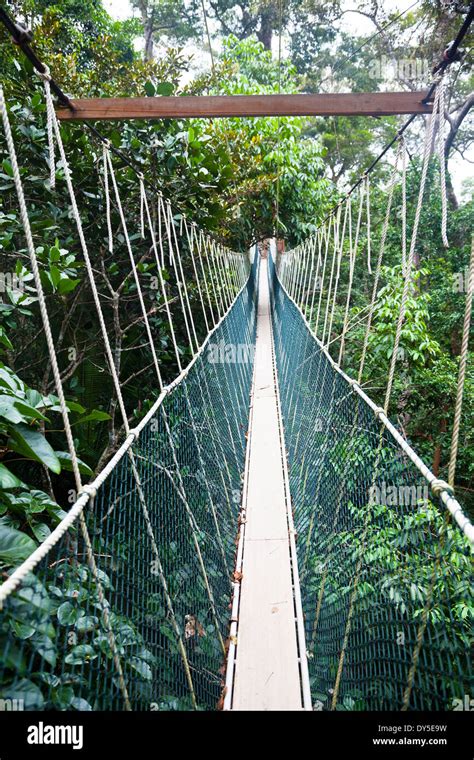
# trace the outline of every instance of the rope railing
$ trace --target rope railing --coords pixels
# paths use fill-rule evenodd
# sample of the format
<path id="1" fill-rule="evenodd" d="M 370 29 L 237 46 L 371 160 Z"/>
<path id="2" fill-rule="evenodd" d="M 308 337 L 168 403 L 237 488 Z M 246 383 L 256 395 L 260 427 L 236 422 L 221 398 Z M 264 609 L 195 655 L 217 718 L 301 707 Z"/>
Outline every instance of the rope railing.
<path id="1" fill-rule="evenodd" d="M 170 205 L 161 194 L 150 200 L 139 177 L 140 236 L 149 239 L 179 376 L 165 384 L 127 220 L 109 148 L 104 144 L 102 165 L 108 250 L 113 250 L 116 232 L 111 218 L 118 217 L 156 379 L 158 396 L 143 419 L 132 429 L 105 319 L 103 307 L 74 189 L 72 173 L 52 104 L 47 73 L 44 78 L 51 174 L 56 150 L 63 166 L 65 183 L 124 429 L 125 440 L 93 481 L 83 486 L 42 285 L 6 103 L 0 89 L 0 111 L 26 238 L 76 482 L 77 500 L 56 527 L 18 567 L 12 566 L 0 590 L 2 645 L 0 676 L 2 698 L 14 693 L 32 708 L 58 708 L 61 690 L 67 689 L 71 709 L 182 709 L 215 707 L 222 687 L 220 671 L 225 658 L 232 563 L 245 449 L 245 430 L 252 364 L 250 351 L 245 365 L 213 359 L 212 342 L 252 346 L 255 326 L 254 276 L 247 256 L 230 251 L 183 218 L 178 232 Z M 197 293 L 207 332 L 204 338 L 197 328 L 190 286 Z M 185 368 L 176 325 L 184 323 L 190 361 Z M 170 290 L 175 289 L 179 313 L 171 309 Z M 162 264 L 167 267 L 172 279 L 165 283 Z M 30 669 L 16 668 L 20 660 L 31 663 Z"/>
<path id="2" fill-rule="evenodd" d="M 290 296 L 274 268 L 273 281 L 273 319 L 282 408 L 298 553 L 310 679 L 314 709 L 379 710 L 452 710 L 468 688 L 472 672 L 469 654 L 471 553 L 474 542 L 474 527 L 452 494 L 427 467 L 384 413 L 340 367 L 316 334 L 297 302 Z"/>

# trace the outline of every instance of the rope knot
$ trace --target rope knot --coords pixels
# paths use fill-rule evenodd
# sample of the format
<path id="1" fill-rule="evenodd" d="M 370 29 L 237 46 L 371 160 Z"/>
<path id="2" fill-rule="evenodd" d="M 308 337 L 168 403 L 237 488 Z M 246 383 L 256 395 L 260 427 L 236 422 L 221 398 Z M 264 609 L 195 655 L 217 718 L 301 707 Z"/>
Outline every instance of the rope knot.
<path id="1" fill-rule="evenodd" d="M 454 488 L 445 481 L 441 479 L 436 478 L 430 482 L 430 486 L 432 491 L 435 496 L 439 497 L 443 491 L 447 491 L 450 495 L 454 495 Z"/>
<path id="2" fill-rule="evenodd" d="M 387 416 L 386 415 L 384 408 L 377 406 L 376 406 L 373 411 L 377 419 L 381 420 L 381 415 Z"/>
<path id="3" fill-rule="evenodd" d="M 129 431 L 128 436 L 126 437 L 131 438 L 132 442 L 136 440 L 137 440 L 139 434 L 136 428 L 131 428 Z"/>
<path id="4" fill-rule="evenodd" d="M 50 82 L 52 78 L 51 76 L 49 67 L 45 64 L 44 65 L 43 63 L 44 71 L 35 70 L 36 75 L 45 82 Z"/>
<path id="5" fill-rule="evenodd" d="M 97 493 L 97 489 L 91 484 L 86 484 L 81 487 L 79 494 L 85 493 L 88 494 L 90 498 L 94 499 Z"/>

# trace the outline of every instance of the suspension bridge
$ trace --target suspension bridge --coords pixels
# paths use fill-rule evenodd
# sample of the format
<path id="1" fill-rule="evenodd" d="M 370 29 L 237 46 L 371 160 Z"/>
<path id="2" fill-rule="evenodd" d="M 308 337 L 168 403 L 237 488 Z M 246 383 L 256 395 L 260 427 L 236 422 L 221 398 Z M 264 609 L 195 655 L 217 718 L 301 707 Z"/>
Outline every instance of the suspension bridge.
<path id="1" fill-rule="evenodd" d="M 251 710 L 448 710 L 470 690 L 470 620 L 463 612 L 470 604 L 471 559 L 474 529 L 454 495 L 453 486 L 474 278 L 471 264 L 449 483 L 436 478 L 390 418 L 390 404 L 407 299 L 413 284 L 413 265 L 435 132 L 441 150 L 443 143 L 443 78 L 439 78 L 418 112 L 429 110 L 417 203 L 409 240 L 406 228 L 406 194 L 402 191 L 403 287 L 383 408 L 375 405 L 361 385 L 379 289 L 388 224 L 394 211 L 394 188 L 405 183 L 406 148 L 403 128 L 394 139 L 396 154 L 388 187 L 386 214 L 378 251 L 359 250 L 362 226 L 371 228 L 368 174 L 341 200 L 313 236 L 294 250 L 279 254 L 274 239 L 266 251 L 256 246 L 246 253 L 232 252 L 184 217 L 176 225 L 169 200 L 147 188 L 142 174 L 137 177 L 142 236 L 151 246 L 179 374 L 169 385 L 163 381 L 110 146 L 103 140 L 101 172 L 110 248 L 115 244 L 110 217 L 112 204 L 118 213 L 156 378 L 157 399 L 139 423 L 131 429 L 103 313 L 102 301 L 74 187 L 74 177 L 55 111 L 50 74 L 43 69 L 51 180 L 57 154 L 64 170 L 64 195 L 73 216 L 125 433 L 120 447 L 93 481 L 83 484 L 36 253 L 8 109 L 0 89 L 0 113 L 77 489 L 77 500 L 54 530 L 0 585 L 0 677 L 3 699 L 24 699 L 28 709 L 54 709 L 57 689 L 70 688 L 72 708 L 100 710 L 198 709 Z M 360 266 L 372 277 L 371 301 L 356 320 L 366 329 L 358 376 L 350 377 L 343 368 L 352 328 L 352 288 Z M 177 320 L 184 325 L 192 360 L 183 367 L 176 337 Z M 199 341 L 189 290 L 195 291 L 208 336 Z M 172 301 L 162 272 L 167 267 L 178 296 Z M 219 349 L 245 346 L 244 361 Z M 443 236 L 446 240 L 446 197 L 442 192 Z M 336 311 L 342 305 L 342 328 L 335 333 Z"/>

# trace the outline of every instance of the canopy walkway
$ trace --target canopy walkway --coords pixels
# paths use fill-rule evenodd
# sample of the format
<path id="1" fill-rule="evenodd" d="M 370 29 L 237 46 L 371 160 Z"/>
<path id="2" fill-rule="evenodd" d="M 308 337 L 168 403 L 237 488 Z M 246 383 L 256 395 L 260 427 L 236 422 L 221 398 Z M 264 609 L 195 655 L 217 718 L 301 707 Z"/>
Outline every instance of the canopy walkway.
<path id="1" fill-rule="evenodd" d="M 179 374 L 169 385 L 163 381 L 109 144 L 105 143 L 100 167 L 110 248 L 114 243 L 110 217 L 112 204 L 120 220 L 156 377 L 157 399 L 135 428 L 131 428 L 103 316 L 103 307 L 75 193 L 72 173 L 45 75 L 51 179 L 57 152 L 64 172 L 64 190 L 75 224 L 124 428 L 123 443 L 96 478 L 84 486 L 75 448 L 6 104 L 0 88 L 0 111 L 77 489 L 77 501 L 35 551 L 8 574 L 0 588 L 0 679 L 3 699 L 23 699 L 27 709 L 55 709 L 60 690 L 69 689 L 71 709 L 162 710 L 212 709 L 241 710 L 449 710 L 470 691 L 470 554 L 474 530 L 448 484 L 435 478 L 388 415 L 407 296 L 413 283 L 411 276 L 436 122 L 442 135 L 442 85 L 437 87 L 427 128 L 418 200 L 410 240 L 402 250 L 403 288 L 384 408 L 377 406 L 362 389 L 361 378 L 367 354 L 395 185 L 405 181 L 405 147 L 401 130 L 397 137 L 397 155 L 387 193 L 387 211 L 379 252 L 358 252 L 361 223 L 370 228 L 370 202 L 367 176 L 358 183 L 358 213 L 352 218 L 353 196 L 347 195 L 303 246 L 279 255 L 273 240 L 267 258 L 254 246 L 249 254 L 232 252 L 184 218 L 174 220 L 171 204 L 159 193 L 150 200 L 142 175 L 137 184 L 143 238 L 147 239 L 156 262 L 161 296 Z M 367 267 L 373 282 L 372 300 L 356 318 L 367 326 L 358 379 L 342 370 L 353 321 L 350 309 L 356 267 Z M 183 325 L 192 360 L 183 368 L 176 338 L 176 319 Z M 207 334 L 201 339 L 196 328 L 196 303 Z M 402 223 L 406 229 L 406 198 L 403 192 Z M 170 282 L 161 274 L 166 265 Z"/>

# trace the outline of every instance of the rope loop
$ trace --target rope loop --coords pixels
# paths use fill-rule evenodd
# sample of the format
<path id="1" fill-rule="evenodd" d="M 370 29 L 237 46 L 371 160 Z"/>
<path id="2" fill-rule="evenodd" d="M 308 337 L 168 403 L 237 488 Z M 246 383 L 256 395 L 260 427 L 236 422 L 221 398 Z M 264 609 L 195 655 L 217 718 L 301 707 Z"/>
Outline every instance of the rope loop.
<path id="1" fill-rule="evenodd" d="M 445 491 L 449 493 L 450 495 L 454 495 L 454 488 L 445 481 L 441 479 L 436 478 L 430 482 L 430 487 L 432 491 L 435 496 L 439 497 L 442 492 Z"/>
<path id="2" fill-rule="evenodd" d="M 97 492 L 97 488 L 95 487 L 91 484 L 84 484 L 86 485 L 82 485 L 81 489 L 79 490 L 79 494 L 80 496 L 83 492 L 84 493 L 88 494 L 91 499 L 95 499 Z"/>
<path id="3" fill-rule="evenodd" d="M 43 64 L 44 71 L 40 71 L 37 69 L 35 69 L 35 73 L 39 78 L 45 82 L 50 82 L 52 78 L 51 76 L 49 67 L 45 64 Z"/>

